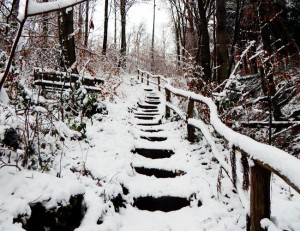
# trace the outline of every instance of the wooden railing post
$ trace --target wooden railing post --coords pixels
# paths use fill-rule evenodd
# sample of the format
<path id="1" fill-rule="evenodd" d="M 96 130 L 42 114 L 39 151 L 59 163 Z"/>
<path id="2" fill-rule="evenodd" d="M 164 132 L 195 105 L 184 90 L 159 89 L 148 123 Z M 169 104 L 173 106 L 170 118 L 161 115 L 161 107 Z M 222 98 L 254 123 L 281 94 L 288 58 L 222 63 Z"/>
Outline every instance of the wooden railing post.
<path id="1" fill-rule="evenodd" d="M 161 90 L 160 83 L 160 76 L 158 76 L 157 80 L 158 78 L 158 90 L 160 91 Z"/>
<path id="2" fill-rule="evenodd" d="M 255 166 L 251 167 L 250 200 L 250 231 L 259 231 L 263 230 L 260 224 L 261 219 L 266 218 L 270 219 L 270 184 L 271 172 L 261 166 L 254 160 Z"/>
<path id="3" fill-rule="evenodd" d="M 141 76 L 141 83 L 143 83 L 144 78 L 143 77 L 144 73 L 142 71 Z"/>
<path id="4" fill-rule="evenodd" d="M 147 85 L 149 85 L 149 74 L 147 74 Z"/>
<path id="5" fill-rule="evenodd" d="M 169 102 L 170 102 L 171 98 L 171 94 L 169 90 L 166 88 L 165 91 L 166 99 L 166 103 Z M 169 118 L 170 116 L 170 109 L 166 104 L 165 113 L 165 118 Z"/>
<path id="6" fill-rule="evenodd" d="M 188 139 L 190 142 L 194 142 L 195 138 L 195 128 L 192 126 L 188 124 L 187 127 L 188 135 Z M 188 118 L 193 118 L 194 105 L 194 101 L 193 99 L 189 99 L 188 106 L 188 110 L 187 112 Z"/>

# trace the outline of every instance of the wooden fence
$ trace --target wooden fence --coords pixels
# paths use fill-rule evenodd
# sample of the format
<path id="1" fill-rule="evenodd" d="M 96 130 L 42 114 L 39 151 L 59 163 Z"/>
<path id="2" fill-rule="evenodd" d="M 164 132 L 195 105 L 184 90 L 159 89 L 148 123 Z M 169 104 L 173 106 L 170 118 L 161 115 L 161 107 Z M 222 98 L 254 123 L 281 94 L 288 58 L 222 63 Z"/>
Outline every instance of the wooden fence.
<path id="1" fill-rule="evenodd" d="M 138 79 L 143 83 L 156 85 L 159 91 L 165 90 L 166 103 L 165 114 L 166 119 L 170 117 L 170 109 L 177 114 L 187 123 L 188 140 L 193 142 L 195 138 L 195 128 L 200 130 L 211 147 L 215 156 L 222 168 L 229 177 L 240 196 L 242 203 L 242 199 L 247 197 L 240 180 L 236 178 L 235 169 L 222 159 L 222 155 L 215 146 L 214 139 L 207 126 L 213 127 L 215 132 L 227 142 L 232 147 L 228 147 L 235 153 L 238 152 L 246 159 L 253 161 L 253 165 L 250 168 L 250 205 L 243 204 L 250 214 L 250 231 L 264 230 L 261 228 L 260 221 L 264 218 L 270 218 L 271 211 L 270 186 L 270 181 L 272 173 L 277 175 L 291 187 L 300 194 L 300 173 L 300 160 L 283 151 L 272 146 L 257 142 L 249 137 L 238 133 L 226 126 L 218 117 L 217 107 L 211 99 L 197 94 L 172 87 L 167 79 L 159 75 L 152 75 L 151 73 L 138 69 Z M 187 112 L 183 112 L 179 107 L 171 103 L 171 99 L 172 95 L 182 97 L 188 100 Z M 205 118 L 194 119 L 194 111 L 195 103 L 199 104 L 207 110 L 209 119 Z"/>

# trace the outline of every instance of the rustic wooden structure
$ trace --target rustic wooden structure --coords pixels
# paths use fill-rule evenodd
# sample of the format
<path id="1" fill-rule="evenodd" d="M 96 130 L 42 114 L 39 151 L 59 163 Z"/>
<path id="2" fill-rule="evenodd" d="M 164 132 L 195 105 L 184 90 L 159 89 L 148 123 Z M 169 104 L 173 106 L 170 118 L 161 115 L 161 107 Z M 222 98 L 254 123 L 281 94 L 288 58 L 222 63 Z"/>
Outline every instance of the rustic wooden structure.
<path id="1" fill-rule="evenodd" d="M 45 71 L 38 68 L 34 69 L 34 85 L 39 86 L 46 90 L 62 90 L 74 87 L 75 83 L 79 80 L 81 81 L 87 91 L 92 92 L 100 92 L 101 90 L 102 89 L 98 86 L 104 83 L 104 81 L 102 78 L 84 77 L 78 76 L 80 75 L 70 73 L 54 71 Z"/>
<path id="2" fill-rule="evenodd" d="M 300 194 L 300 184 L 291 172 L 298 172 L 297 166 L 300 166 L 300 160 L 291 156 L 291 155 L 266 144 L 262 144 L 253 140 L 249 137 L 243 136 L 235 132 L 229 128 L 219 120 L 217 123 L 228 130 L 236 135 L 241 139 L 246 139 L 249 143 L 246 145 L 242 145 L 233 148 L 239 150 L 240 154 L 253 161 L 254 165 L 250 169 L 250 231 L 258 231 L 263 230 L 260 223 L 262 219 L 267 218 L 269 219 L 271 214 L 270 183 L 270 179 L 272 173 L 278 176 L 297 192 Z M 207 119 L 210 121 L 207 125 L 203 122 L 208 118 L 202 118 L 197 120 L 193 118 L 195 103 L 200 104 L 208 109 L 208 115 L 212 116 L 211 111 L 216 109 L 216 108 L 211 99 L 198 95 L 194 93 L 175 88 L 170 85 L 167 79 L 162 76 L 153 75 L 146 71 L 138 70 L 138 78 L 142 82 L 146 75 L 147 85 L 151 83 L 158 86 L 158 90 L 164 89 L 165 91 L 166 102 L 165 117 L 170 118 L 170 109 L 179 115 L 187 124 L 188 140 L 192 142 L 195 140 L 195 128 L 200 130 L 204 133 L 203 127 L 200 125 L 204 124 L 214 128 L 216 133 L 228 143 L 229 141 L 225 132 L 223 132 L 221 128 L 217 129 L 217 127 L 212 119 Z M 253 150 L 249 151 L 249 145 L 260 146 L 264 148 L 264 151 L 275 155 L 279 151 L 278 153 L 293 159 L 297 164 L 296 167 L 291 164 L 284 161 L 280 165 L 276 165 L 276 161 L 268 163 L 265 159 L 260 159 L 260 155 L 262 151 L 258 149 L 253 152 Z M 183 112 L 176 106 L 171 103 L 171 95 L 182 97 L 188 100 L 188 105 L 187 112 Z M 238 193 L 245 193 L 241 186 L 239 189 L 232 169 L 228 170 L 223 166 L 221 161 L 220 164 L 231 179 L 235 188 L 237 189 Z M 281 125 L 286 125 L 283 123 L 278 123 Z M 196 124 L 195 121 L 201 122 Z M 291 167 L 293 170 L 289 171 Z"/>

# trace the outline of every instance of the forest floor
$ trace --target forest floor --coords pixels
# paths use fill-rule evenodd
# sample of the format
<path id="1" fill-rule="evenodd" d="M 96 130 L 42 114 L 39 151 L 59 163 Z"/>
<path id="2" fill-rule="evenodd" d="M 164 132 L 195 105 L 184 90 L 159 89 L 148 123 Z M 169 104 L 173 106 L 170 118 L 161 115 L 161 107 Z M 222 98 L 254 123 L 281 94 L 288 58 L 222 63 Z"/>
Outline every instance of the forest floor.
<path id="1" fill-rule="evenodd" d="M 46 173 L 27 170 L 20 171 L 13 167 L 4 167 L 0 169 L 0 231 L 15 231 L 24 230 L 20 223 L 12 223 L 19 214 L 26 218 L 32 213 L 29 204 L 40 202 L 48 209 L 67 204 L 71 196 L 83 194 L 86 208 L 83 219 L 76 231 L 122 231 L 142 231 L 223 230 L 246 230 L 246 215 L 248 210 L 243 204 L 225 174 L 220 175 L 220 167 L 216 161 L 206 141 L 199 136 L 199 141 L 192 144 L 186 140 L 186 124 L 175 119 L 165 120 L 163 116 L 164 112 L 164 96 L 158 92 L 138 83 L 133 76 L 125 75 L 122 83 L 117 90 L 117 95 L 113 102 L 107 102 L 108 115 L 93 117 L 87 125 L 86 132 L 87 138 L 82 141 L 65 140 L 63 154 L 56 157 L 51 169 Z M 296 194 L 276 177 L 272 177 L 272 221 L 278 228 L 270 224 L 270 230 L 300 230 L 300 196 Z M 144 114 L 148 109 L 141 108 L 151 97 L 153 102 L 160 102 L 155 110 L 147 112 L 153 120 L 148 120 Z M 153 150 L 170 150 L 164 158 L 153 156 Z M 145 175 L 145 169 L 166 170 L 158 173 L 157 177 Z M 142 153 L 143 149 L 152 150 L 152 154 Z M 150 141 L 157 138 L 168 139 L 160 141 Z M 172 175 L 166 178 L 166 174 Z M 60 178 L 56 177 L 59 172 Z M 155 125 L 150 123 L 160 123 Z"/>

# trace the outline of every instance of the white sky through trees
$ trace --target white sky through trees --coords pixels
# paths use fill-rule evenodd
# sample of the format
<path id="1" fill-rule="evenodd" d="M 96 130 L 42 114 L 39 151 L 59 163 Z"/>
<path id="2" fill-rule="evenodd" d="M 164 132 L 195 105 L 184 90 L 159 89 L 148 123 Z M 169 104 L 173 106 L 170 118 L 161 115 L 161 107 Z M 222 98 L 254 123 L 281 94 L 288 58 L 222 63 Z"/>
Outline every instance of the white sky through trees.
<path id="1" fill-rule="evenodd" d="M 128 36 L 133 29 L 138 27 L 140 23 L 144 22 L 145 24 L 146 31 L 151 37 L 152 31 L 153 9 L 153 0 L 147 2 L 143 2 L 137 3 L 132 6 L 128 12 L 127 21 L 127 27 L 126 31 Z M 170 38 L 172 31 L 172 26 L 166 4 L 161 0 L 156 0 L 156 12 L 155 35 L 155 39 L 158 41 L 163 38 L 163 30 L 165 30 L 165 34 Z M 96 8 L 93 17 L 93 21 L 95 25 L 95 29 L 92 33 L 93 40 L 100 36 L 102 38 L 103 34 L 104 20 L 104 1 L 98 1 L 96 4 Z M 112 8 L 109 14 L 109 39 L 108 41 L 109 45 L 112 44 L 111 39 L 113 38 L 114 28 L 114 13 Z M 117 12 L 118 22 L 118 33 L 120 33 L 120 14 L 121 13 Z M 120 35 L 116 38 L 119 39 Z"/>

